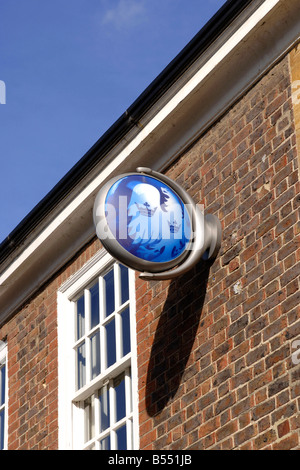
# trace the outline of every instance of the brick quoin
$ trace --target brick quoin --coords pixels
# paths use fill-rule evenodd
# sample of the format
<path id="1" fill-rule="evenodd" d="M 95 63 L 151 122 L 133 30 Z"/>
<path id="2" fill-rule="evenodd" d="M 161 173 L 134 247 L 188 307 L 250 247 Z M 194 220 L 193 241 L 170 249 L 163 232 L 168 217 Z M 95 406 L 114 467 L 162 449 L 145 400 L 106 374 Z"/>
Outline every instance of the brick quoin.
<path id="1" fill-rule="evenodd" d="M 171 282 L 144 282 L 137 278 L 137 292 L 142 292 L 144 302 L 137 303 L 137 328 L 138 358 L 140 405 L 140 449 L 299 449 L 299 367 L 291 362 L 292 342 L 300 333 L 299 288 L 299 174 L 291 92 L 289 57 L 286 56 L 167 170 L 167 175 L 181 184 L 206 211 L 216 214 L 221 221 L 223 230 L 222 248 L 216 260 L 209 264 L 202 262 L 190 272 Z"/>

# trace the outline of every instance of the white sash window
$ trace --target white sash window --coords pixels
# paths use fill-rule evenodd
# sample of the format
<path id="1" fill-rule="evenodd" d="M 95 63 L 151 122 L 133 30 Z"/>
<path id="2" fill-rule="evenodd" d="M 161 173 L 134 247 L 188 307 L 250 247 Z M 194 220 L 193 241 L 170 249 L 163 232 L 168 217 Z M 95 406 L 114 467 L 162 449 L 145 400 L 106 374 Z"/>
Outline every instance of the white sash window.
<path id="1" fill-rule="evenodd" d="M 87 264 L 81 276 L 77 273 L 72 284 L 72 277 L 60 290 L 58 298 L 59 316 L 59 336 L 61 344 L 59 357 L 61 361 L 59 377 L 61 378 L 60 401 L 60 448 L 104 450 L 138 449 L 137 403 L 135 305 L 134 272 L 117 263 L 112 264 L 110 257 L 103 255 L 99 263 L 97 254 L 94 261 Z M 71 407 L 65 406 L 68 394 L 70 399 Z M 72 426 L 67 424 L 72 421 Z"/>

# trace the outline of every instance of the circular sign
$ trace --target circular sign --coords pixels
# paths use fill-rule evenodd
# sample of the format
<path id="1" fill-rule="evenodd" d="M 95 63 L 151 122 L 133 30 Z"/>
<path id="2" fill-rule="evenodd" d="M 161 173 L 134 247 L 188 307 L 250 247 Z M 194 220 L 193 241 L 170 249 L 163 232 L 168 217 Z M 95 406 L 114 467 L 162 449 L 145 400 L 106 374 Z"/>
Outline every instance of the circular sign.
<path id="1" fill-rule="evenodd" d="M 108 252 L 115 258 L 129 267 L 142 272 L 138 277 L 149 280 L 154 279 L 161 280 L 174 278 L 185 273 L 198 263 L 202 257 L 207 260 L 216 256 L 221 245 L 221 237 L 222 233 L 220 221 L 212 214 L 205 215 L 201 207 L 197 206 L 189 195 L 180 185 L 166 176 L 148 168 L 138 167 L 136 173 L 127 173 L 111 179 L 101 188 L 95 200 L 93 217 L 97 235 Z"/>
<path id="2" fill-rule="evenodd" d="M 191 241 L 192 231 L 191 214 L 181 197 L 165 182 L 151 175 L 136 173 L 129 173 L 112 179 L 98 192 L 94 207 L 94 220 L 97 234 L 106 249 L 116 258 L 128 266 L 140 271 L 149 270 L 153 272 L 160 272 L 178 265 L 187 255 Z"/>

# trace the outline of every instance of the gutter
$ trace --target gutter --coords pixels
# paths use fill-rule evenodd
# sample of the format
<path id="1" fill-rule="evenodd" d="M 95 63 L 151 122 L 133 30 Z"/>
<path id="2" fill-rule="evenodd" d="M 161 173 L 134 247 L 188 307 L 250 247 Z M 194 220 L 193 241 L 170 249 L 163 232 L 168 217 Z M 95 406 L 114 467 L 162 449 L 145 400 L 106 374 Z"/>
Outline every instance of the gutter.
<path id="1" fill-rule="evenodd" d="M 91 148 L 54 187 L 32 210 L 8 236 L 0 245 L 0 265 L 24 242 L 26 238 L 39 224 L 95 167 L 107 154 L 139 121 L 149 110 L 179 78 L 201 55 L 253 0 L 228 0 L 206 24 L 134 102 Z"/>

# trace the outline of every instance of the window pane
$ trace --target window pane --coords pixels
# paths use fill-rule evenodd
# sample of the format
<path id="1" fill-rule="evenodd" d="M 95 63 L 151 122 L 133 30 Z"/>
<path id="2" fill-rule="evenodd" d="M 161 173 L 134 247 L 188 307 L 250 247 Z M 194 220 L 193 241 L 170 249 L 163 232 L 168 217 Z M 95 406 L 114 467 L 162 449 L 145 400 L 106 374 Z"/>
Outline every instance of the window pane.
<path id="1" fill-rule="evenodd" d="M 124 356 L 130 352 L 130 322 L 129 311 L 129 307 L 127 307 L 121 314 L 122 334 L 122 341 L 123 347 L 122 356 Z"/>
<path id="2" fill-rule="evenodd" d="M 112 313 L 115 309 L 114 288 L 114 272 L 115 271 L 111 270 L 104 276 L 105 292 L 105 315 L 106 317 Z"/>
<path id="3" fill-rule="evenodd" d="M 79 389 L 85 385 L 86 381 L 86 362 L 85 347 L 85 343 L 82 344 L 82 345 L 78 347 L 77 352 L 77 371 L 78 369 L 77 385 L 78 389 Z"/>
<path id="4" fill-rule="evenodd" d="M 116 347 L 115 326 L 115 319 L 114 319 L 108 323 L 105 327 L 106 335 L 106 344 L 107 364 L 107 368 L 109 367 L 116 362 Z"/>
<path id="5" fill-rule="evenodd" d="M 100 443 L 100 450 L 110 450 L 110 436 L 107 436 L 107 437 L 101 440 Z"/>
<path id="6" fill-rule="evenodd" d="M 91 296 L 91 328 L 94 328 L 99 322 L 99 286 L 97 282 L 90 290 Z"/>
<path id="7" fill-rule="evenodd" d="M 100 373 L 100 331 L 97 331 L 91 338 L 90 340 L 91 344 L 91 379 L 93 379 L 99 375 Z"/>
<path id="8" fill-rule="evenodd" d="M 85 419 L 85 443 L 94 437 L 95 437 L 95 430 L 94 403 L 94 396 L 92 396 L 88 398 L 88 399 L 84 401 Z"/>
<path id="9" fill-rule="evenodd" d="M 128 270 L 125 266 L 121 265 L 120 264 L 121 278 L 121 303 L 122 303 L 126 302 L 129 298 L 129 285 L 128 274 Z"/>
<path id="10" fill-rule="evenodd" d="M 82 296 L 78 299 L 77 304 L 77 340 L 81 338 L 84 334 L 85 333 L 84 320 L 85 316 L 84 301 L 84 296 Z"/>
<path id="11" fill-rule="evenodd" d="M 99 395 L 100 411 L 100 432 L 102 432 L 106 430 L 110 425 L 110 421 L 109 400 L 109 392 L 108 387 L 103 387 L 100 391 Z"/>
<path id="12" fill-rule="evenodd" d="M 0 406 L 4 405 L 5 401 L 5 366 L 3 366 L 0 370 Z"/>
<path id="13" fill-rule="evenodd" d="M 4 448 L 4 439 L 5 421 L 5 410 L 3 409 L 0 413 L 0 450 L 3 450 Z"/>
<path id="14" fill-rule="evenodd" d="M 114 380 L 115 395 L 116 405 L 116 421 L 118 421 L 124 417 L 125 417 L 126 413 L 125 389 L 125 379 L 124 374 L 122 374 Z"/>
<path id="15" fill-rule="evenodd" d="M 127 448 L 126 429 L 126 425 L 124 425 L 116 431 L 117 443 L 117 449 L 120 450 L 126 450 Z"/>

